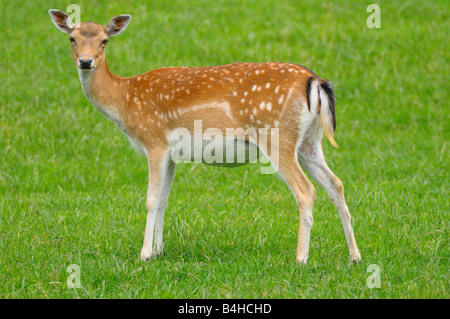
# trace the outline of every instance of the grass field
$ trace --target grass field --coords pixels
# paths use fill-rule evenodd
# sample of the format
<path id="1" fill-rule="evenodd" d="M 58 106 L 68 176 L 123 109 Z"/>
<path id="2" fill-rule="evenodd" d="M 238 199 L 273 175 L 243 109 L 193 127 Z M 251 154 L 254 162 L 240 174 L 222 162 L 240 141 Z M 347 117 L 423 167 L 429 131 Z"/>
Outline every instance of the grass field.
<path id="1" fill-rule="evenodd" d="M 146 264 L 139 260 L 146 218 L 145 201 L 147 182 L 147 160 L 136 153 L 116 126 L 92 107 L 82 92 L 66 35 L 55 29 L 47 12 L 50 8 L 65 10 L 70 1 L 1 1 L 0 60 L 0 298 L 449 298 L 449 107 L 449 6 L 447 1 L 203 1 L 75 2 L 81 6 L 82 20 L 106 24 L 112 16 L 128 12 L 134 17 L 126 32 L 110 40 L 107 50 L 108 67 L 117 75 L 130 76 L 163 66 L 216 65 L 239 61 L 257 62 L 273 60 L 302 64 L 334 83 L 337 96 L 337 141 L 341 148 L 335 149 L 323 140 L 328 164 L 344 183 L 362 263 L 356 266 L 348 264 L 348 254 L 339 216 L 325 192 L 318 185 L 308 266 L 301 266 L 295 262 L 299 213 L 293 196 L 277 175 L 260 175 L 259 164 L 230 169 L 194 164 L 178 165 L 165 217 L 165 254 Z M 381 4 L 381 29 L 368 29 L 366 7 L 373 2 Z M 79 264 L 82 289 L 69 289 L 66 281 L 68 265 Z M 381 287 L 370 289 L 366 284 L 371 263 L 380 266 Z"/>

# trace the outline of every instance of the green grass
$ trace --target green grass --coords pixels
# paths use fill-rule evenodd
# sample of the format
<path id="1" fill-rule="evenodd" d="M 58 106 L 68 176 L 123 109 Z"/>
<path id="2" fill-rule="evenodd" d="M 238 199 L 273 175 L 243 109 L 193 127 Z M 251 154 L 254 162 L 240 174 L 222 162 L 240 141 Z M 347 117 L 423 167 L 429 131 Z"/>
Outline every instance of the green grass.
<path id="1" fill-rule="evenodd" d="M 349 265 L 346 245 L 338 214 L 322 189 L 317 187 L 309 264 L 305 267 L 294 263 L 299 215 L 293 195 L 276 175 L 260 175 L 258 164 L 231 169 L 186 164 L 178 165 L 166 213 L 164 255 L 146 264 L 139 259 L 146 217 L 145 206 L 147 167 L 145 158 L 134 152 L 118 128 L 92 107 L 82 92 L 66 36 L 54 27 L 47 12 L 50 8 L 67 9 L 68 1 L 22 2 L 1 0 L 0 61 L 0 298 L 416 298 L 449 298 L 449 155 L 448 62 L 449 6 L 447 1 L 222 1 L 175 1 L 103 2 L 79 1 L 83 20 L 106 24 L 115 14 L 128 13 L 134 16 L 127 30 L 108 44 L 107 57 L 109 68 L 118 75 L 131 76 L 164 66 L 216 65 L 239 61 L 284 61 L 304 65 L 335 84 L 337 99 L 337 150 L 324 141 L 324 150 L 331 168 L 343 181 L 357 241 L 364 261 L 356 266 Z M 381 29 L 366 28 L 366 6 L 373 2 L 381 4 Z M 68 289 L 66 282 L 68 265 L 80 265 L 82 289 Z M 381 288 L 369 289 L 366 285 L 369 264 L 381 266 Z"/>

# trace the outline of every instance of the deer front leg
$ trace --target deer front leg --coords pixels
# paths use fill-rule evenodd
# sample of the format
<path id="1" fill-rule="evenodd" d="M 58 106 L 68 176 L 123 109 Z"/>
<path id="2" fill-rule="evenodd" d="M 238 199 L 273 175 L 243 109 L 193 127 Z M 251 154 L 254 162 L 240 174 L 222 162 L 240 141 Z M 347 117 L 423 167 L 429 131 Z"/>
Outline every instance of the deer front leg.
<path id="1" fill-rule="evenodd" d="M 163 229 L 164 213 L 174 174 L 175 165 L 170 158 L 170 152 L 165 149 L 153 149 L 148 152 L 149 176 L 149 180 L 146 205 L 147 213 L 147 218 L 145 230 L 144 241 L 140 256 L 143 261 L 148 261 L 151 257 L 162 253 L 163 247 L 162 237 L 163 233 Z"/>

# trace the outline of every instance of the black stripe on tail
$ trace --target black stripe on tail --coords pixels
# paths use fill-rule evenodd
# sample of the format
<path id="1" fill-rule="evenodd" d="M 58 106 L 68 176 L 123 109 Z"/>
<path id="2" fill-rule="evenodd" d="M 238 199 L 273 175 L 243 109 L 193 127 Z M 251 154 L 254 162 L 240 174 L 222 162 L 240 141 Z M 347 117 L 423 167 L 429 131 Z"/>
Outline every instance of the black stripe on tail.
<path id="1" fill-rule="evenodd" d="M 308 110 L 310 113 L 310 93 L 311 83 L 314 78 L 313 77 L 309 77 L 311 78 L 308 78 L 306 85 L 306 94 L 307 100 Z"/>
<path id="2" fill-rule="evenodd" d="M 336 124 L 335 103 L 335 96 L 334 91 L 331 85 L 328 81 L 324 80 L 323 79 L 320 83 L 320 87 L 325 91 L 328 97 L 328 102 L 329 111 L 331 115 L 332 119 L 333 130 L 336 130 Z M 308 99 L 308 106 L 309 104 L 309 93 L 307 97 Z"/>

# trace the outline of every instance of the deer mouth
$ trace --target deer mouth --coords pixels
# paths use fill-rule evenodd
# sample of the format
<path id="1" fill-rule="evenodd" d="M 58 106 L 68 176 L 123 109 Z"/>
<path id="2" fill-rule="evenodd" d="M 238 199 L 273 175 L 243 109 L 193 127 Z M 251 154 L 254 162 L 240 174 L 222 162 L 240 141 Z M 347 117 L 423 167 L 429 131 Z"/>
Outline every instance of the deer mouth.
<path id="1" fill-rule="evenodd" d="M 91 66 L 86 66 L 80 65 L 79 68 L 83 70 L 92 70 L 95 68 Z"/>

